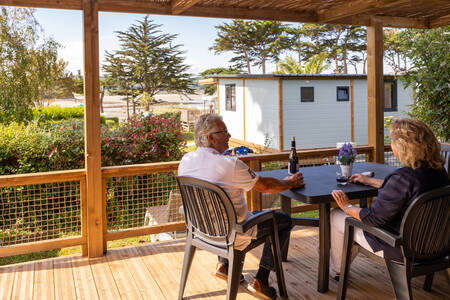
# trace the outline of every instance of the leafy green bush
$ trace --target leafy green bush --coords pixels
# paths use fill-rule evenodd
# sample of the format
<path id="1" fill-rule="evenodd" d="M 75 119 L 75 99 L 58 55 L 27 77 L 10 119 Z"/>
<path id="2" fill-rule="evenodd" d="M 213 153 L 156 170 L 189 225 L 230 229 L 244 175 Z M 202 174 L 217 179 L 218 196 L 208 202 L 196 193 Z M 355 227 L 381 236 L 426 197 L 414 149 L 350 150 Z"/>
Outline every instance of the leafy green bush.
<path id="1" fill-rule="evenodd" d="M 0 175 L 41 172 L 54 170 L 77 169 L 84 167 L 84 139 L 83 122 L 80 120 L 70 120 L 57 123 L 49 123 L 44 126 L 39 126 L 36 121 L 27 125 L 13 123 L 6 125 L 0 124 Z"/>
<path id="2" fill-rule="evenodd" d="M 45 123 L 39 126 L 39 122 L 35 121 L 27 125 L 12 123 L 10 125 L 0 124 L 0 175 L 41 172 L 59 170 L 79 169 L 84 167 L 84 125 L 83 120 L 73 119 Z M 102 133 L 102 165 L 106 166 L 177 160 L 181 158 L 186 143 L 182 132 L 181 123 L 174 118 L 163 118 L 159 116 L 138 116 L 118 126 L 103 126 Z"/>
<path id="3" fill-rule="evenodd" d="M 84 106 L 72 107 L 47 106 L 49 107 L 44 107 L 33 109 L 33 115 L 34 119 L 36 119 L 40 122 L 44 122 L 64 120 L 75 119 L 83 119 L 84 115 Z"/>

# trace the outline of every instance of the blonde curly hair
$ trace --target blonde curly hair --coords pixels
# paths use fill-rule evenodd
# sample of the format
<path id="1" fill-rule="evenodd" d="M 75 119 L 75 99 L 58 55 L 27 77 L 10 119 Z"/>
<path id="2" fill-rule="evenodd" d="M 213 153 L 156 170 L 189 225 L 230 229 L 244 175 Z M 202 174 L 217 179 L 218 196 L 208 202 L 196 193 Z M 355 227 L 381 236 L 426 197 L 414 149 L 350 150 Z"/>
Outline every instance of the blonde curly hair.
<path id="1" fill-rule="evenodd" d="M 389 128 L 392 143 L 398 149 L 398 158 L 404 165 L 415 169 L 423 167 L 427 167 L 435 169 L 443 169 L 444 161 L 440 154 L 440 149 L 441 147 L 434 134 L 425 123 L 416 119 L 404 119 L 395 119 Z"/>

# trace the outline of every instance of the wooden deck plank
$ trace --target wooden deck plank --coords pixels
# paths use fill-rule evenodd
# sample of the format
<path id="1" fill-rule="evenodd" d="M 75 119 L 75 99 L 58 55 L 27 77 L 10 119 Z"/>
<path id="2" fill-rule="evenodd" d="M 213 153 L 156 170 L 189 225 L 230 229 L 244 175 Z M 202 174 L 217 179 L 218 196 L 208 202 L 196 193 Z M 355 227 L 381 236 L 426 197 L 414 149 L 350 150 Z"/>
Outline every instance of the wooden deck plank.
<path id="1" fill-rule="evenodd" d="M 147 269 L 158 282 L 161 289 L 164 292 L 167 299 L 177 299 L 180 278 L 178 270 L 178 262 L 174 263 L 173 259 L 169 257 L 167 251 L 166 252 L 160 247 L 153 248 L 151 244 L 144 247 L 139 247 L 138 251 Z M 176 251 L 178 257 L 179 248 L 171 242 L 165 250 Z"/>
<path id="2" fill-rule="evenodd" d="M 110 250 L 107 256 L 98 260 L 90 260 L 81 256 L 61 257 L 46 261 L 40 261 L 0 267 L 0 299 L 33 299 L 52 299 L 51 290 L 54 289 L 54 299 L 146 299 L 171 300 L 177 298 L 185 245 L 184 240 L 173 240 L 134 247 Z M 318 242 L 318 232 L 316 228 L 298 227 L 293 232 L 289 251 L 288 262 L 283 263 L 289 299 L 305 299 L 330 300 L 336 298 L 337 284 L 330 281 L 330 290 L 323 294 L 316 292 L 318 256 L 317 252 Z M 373 261 L 359 254 L 351 266 L 351 275 L 346 299 L 362 299 L 366 300 L 395 299 L 387 272 L 384 266 Z M 205 251 L 197 251 L 188 280 L 185 293 L 187 299 L 208 299 L 223 300 L 226 292 L 226 282 L 212 275 L 218 257 Z M 422 288 L 424 277 L 419 277 L 412 280 L 414 299 L 438 300 L 450 298 L 450 278 L 448 270 L 436 274 L 431 292 L 425 292 Z M 255 275 L 258 268 L 262 247 L 258 247 L 247 255 L 244 266 L 244 274 L 247 281 Z M 237 300 L 254 300 L 258 299 L 241 287 L 238 293 Z M 275 274 L 271 273 L 270 282 L 272 286 L 277 287 Z M 51 272 L 49 267 L 53 261 L 53 280 L 49 277 Z M 112 292 L 104 289 L 112 289 Z"/>
<path id="3" fill-rule="evenodd" d="M 33 299 L 39 300 L 42 299 L 51 300 L 55 299 L 54 286 L 53 260 L 49 259 L 45 260 L 39 261 L 35 263 L 34 282 L 33 295 Z"/>
<path id="4" fill-rule="evenodd" d="M 4 267 L 0 267 L 0 299 L 4 299 L 7 300 L 11 299 L 13 289 L 15 280 L 15 271 L 17 267 L 18 266 L 8 266 Z"/>
<path id="5" fill-rule="evenodd" d="M 100 300 L 121 299 L 120 294 L 116 285 L 116 283 L 110 269 L 108 262 L 105 257 L 101 257 L 95 258 L 89 260 L 97 291 Z"/>
<path id="6" fill-rule="evenodd" d="M 122 300 L 128 299 L 132 300 L 139 299 L 144 299 L 140 293 L 132 275 L 132 271 L 128 266 L 125 260 L 123 260 L 120 254 L 120 249 L 117 249 L 108 251 L 106 258 L 108 262 L 113 276 L 120 294 Z"/>
<path id="7" fill-rule="evenodd" d="M 88 259 L 80 256 L 72 257 L 71 262 L 73 270 L 75 288 L 76 290 L 77 299 L 81 300 L 84 299 L 99 299 L 95 282 Z"/>
<path id="8" fill-rule="evenodd" d="M 77 299 L 74 275 L 72 267 L 71 258 L 69 257 L 61 257 L 63 258 L 54 259 L 53 264 L 55 299 L 60 300 L 73 300 Z"/>
<path id="9" fill-rule="evenodd" d="M 14 281 L 14 285 L 11 299 L 23 300 L 26 299 L 32 299 L 33 295 L 34 268 L 35 264 L 33 261 L 28 263 L 19 265 L 16 269 L 15 277 Z"/>
<path id="10" fill-rule="evenodd" d="M 138 251 L 135 247 L 131 248 L 124 248 L 120 253 L 123 259 L 126 259 L 129 268 L 133 270 L 132 275 L 135 282 L 141 295 L 146 299 L 167 299 L 164 295 L 165 291 L 161 291 L 161 290 L 157 283 L 148 270 L 144 262 L 140 256 Z"/>

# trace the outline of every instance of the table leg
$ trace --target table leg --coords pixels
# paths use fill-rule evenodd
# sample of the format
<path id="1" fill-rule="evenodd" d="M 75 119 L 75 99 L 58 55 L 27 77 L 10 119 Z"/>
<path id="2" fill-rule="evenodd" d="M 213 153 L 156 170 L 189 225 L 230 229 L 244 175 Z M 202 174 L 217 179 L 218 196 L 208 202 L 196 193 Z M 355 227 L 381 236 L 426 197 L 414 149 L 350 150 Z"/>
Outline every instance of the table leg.
<path id="1" fill-rule="evenodd" d="M 289 215 L 291 215 L 291 198 L 289 198 L 283 195 L 281 195 L 281 210 Z M 290 240 L 290 236 L 289 238 L 286 243 L 287 243 L 286 248 L 285 246 L 282 250 L 281 257 L 283 262 L 285 262 L 287 261 L 288 251 Z"/>
<path id="2" fill-rule="evenodd" d="M 329 271 L 330 249 L 330 203 L 319 203 L 319 245 L 320 249 L 318 277 L 318 286 L 317 288 L 318 292 L 324 293 L 328 291 L 329 279 Z"/>
<path id="3" fill-rule="evenodd" d="M 367 208 L 367 197 L 363 197 L 365 198 L 360 198 L 360 207 L 363 208 Z"/>

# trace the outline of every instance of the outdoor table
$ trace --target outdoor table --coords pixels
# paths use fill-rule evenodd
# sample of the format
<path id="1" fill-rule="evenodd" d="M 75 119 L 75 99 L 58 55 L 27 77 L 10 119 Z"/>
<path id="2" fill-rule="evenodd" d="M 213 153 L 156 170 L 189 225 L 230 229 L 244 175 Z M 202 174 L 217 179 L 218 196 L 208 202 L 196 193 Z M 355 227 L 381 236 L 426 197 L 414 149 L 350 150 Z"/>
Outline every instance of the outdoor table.
<path id="1" fill-rule="evenodd" d="M 360 199 L 360 207 L 367 207 L 367 197 L 377 196 L 378 189 L 360 184 L 349 183 L 345 186 L 338 186 L 336 180 L 336 172 L 340 172 L 340 165 L 321 165 L 323 166 L 306 167 L 299 170 L 304 176 L 305 187 L 285 191 L 281 192 L 281 209 L 290 215 L 291 213 L 291 199 L 297 200 L 309 204 L 318 204 L 319 210 L 319 218 L 309 218 L 293 217 L 293 225 L 310 226 L 319 226 L 319 247 L 320 251 L 319 258 L 318 283 L 317 290 L 322 293 L 328 291 L 329 275 L 330 243 L 330 205 L 334 200 L 331 194 L 334 189 L 339 189 L 344 191 L 350 199 Z M 353 167 L 353 174 L 371 170 L 375 173 L 374 178 L 383 179 L 398 167 L 375 163 L 356 163 Z M 282 179 L 288 175 L 287 169 L 257 172 L 261 176 L 268 176 Z"/>

